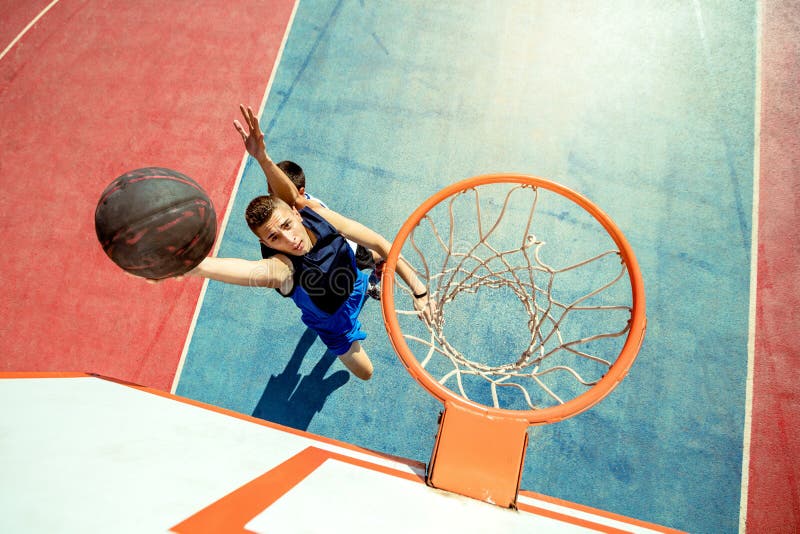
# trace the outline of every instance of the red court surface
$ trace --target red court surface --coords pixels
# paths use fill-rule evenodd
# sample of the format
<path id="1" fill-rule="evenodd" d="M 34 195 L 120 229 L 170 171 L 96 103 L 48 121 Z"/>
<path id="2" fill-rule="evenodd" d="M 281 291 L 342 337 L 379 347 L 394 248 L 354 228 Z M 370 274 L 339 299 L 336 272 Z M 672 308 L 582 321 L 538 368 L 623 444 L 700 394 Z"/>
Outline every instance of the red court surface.
<path id="1" fill-rule="evenodd" d="M 800 167 L 800 140 L 797 133 L 800 120 L 800 91 L 797 86 L 800 67 L 800 3 L 767 1 L 762 4 L 760 176 L 760 210 L 758 224 L 758 271 L 756 311 L 754 379 L 749 477 L 749 493 L 747 497 L 747 529 L 753 532 L 797 532 L 800 527 L 800 422 L 800 352 L 796 339 L 800 324 L 800 199 L 798 171 Z"/>
<path id="2" fill-rule="evenodd" d="M 105 186 L 115 177 L 131 169 L 148 166 L 176 168 L 205 186 L 222 221 L 242 158 L 241 144 L 232 125 L 239 101 L 258 105 L 263 97 L 294 6 L 294 1 L 239 2 L 235 10 L 225 1 L 205 2 L 187 9 L 185 3 L 61 2 L 55 4 L 0 61 L 0 102 L 3 194 L 0 200 L 0 223 L 5 235 L 4 256 L 0 270 L 3 281 L 2 370 L 54 370 L 95 372 L 166 390 L 171 385 L 201 287 L 200 280 L 163 284 L 156 288 L 132 283 L 105 257 L 94 236 L 93 208 Z M 3 11 L 2 38 L 9 43 L 47 3 L 14 2 Z"/>

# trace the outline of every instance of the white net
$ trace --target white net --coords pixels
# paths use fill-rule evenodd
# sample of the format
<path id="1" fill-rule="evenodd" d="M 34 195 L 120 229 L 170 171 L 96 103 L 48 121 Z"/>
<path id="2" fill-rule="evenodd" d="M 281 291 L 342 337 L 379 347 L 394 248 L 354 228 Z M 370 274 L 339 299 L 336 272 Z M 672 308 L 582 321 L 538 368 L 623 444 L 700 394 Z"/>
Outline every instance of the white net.
<path id="1" fill-rule="evenodd" d="M 404 284 L 395 293 L 395 311 L 406 342 L 425 371 L 454 393 L 483 405 L 512 410 L 542 409 L 569 401 L 597 383 L 612 366 L 621 349 L 629 329 L 632 307 L 631 289 L 627 268 L 613 239 L 590 213 L 569 199 L 542 187 L 506 183 L 484 185 L 466 190 L 443 201 L 429 211 L 406 240 L 401 253 L 425 283 L 436 309 L 431 323 L 422 322 L 414 310 L 410 292 Z"/>

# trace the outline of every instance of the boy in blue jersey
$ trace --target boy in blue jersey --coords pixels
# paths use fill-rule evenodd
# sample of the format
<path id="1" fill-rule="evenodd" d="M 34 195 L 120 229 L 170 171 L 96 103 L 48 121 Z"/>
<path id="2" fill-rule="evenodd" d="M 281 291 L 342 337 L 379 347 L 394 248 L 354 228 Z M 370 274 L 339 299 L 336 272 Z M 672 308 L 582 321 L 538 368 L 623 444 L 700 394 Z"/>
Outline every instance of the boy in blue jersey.
<path id="1" fill-rule="evenodd" d="M 233 121 L 249 154 L 257 160 L 266 175 L 271 195 L 257 197 L 250 202 L 245 214 L 247 224 L 263 245 L 273 253 L 268 258 L 256 261 L 233 258 L 209 257 L 188 274 L 234 284 L 275 288 L 283 295 L 293 300 L 300 310 L 303 323 L 317 333 L 325 344 L 353 374 L 364 380 L 370 379 L 373 371 L 372 363 L 360 343 L 366 336 L 357 317 L 366 297 L 369 276 L 357 268 L 354 254 L 345 237 L 379 254 L 382 259 L 387 257 L 392 244 L 372 230 L 325 207 L 319 202 L 305 197 L 278 166 L 268 157 L 263 135 L 252 109 L 239 106 L 248 128 L 247 132 L 238 121 Z M 408 285 L 414 295 L 414 306 L 424 320 L 429 320 L 433 312 L 426 288 L 406 262 L 402 260 L 397 263 L 396 272 Z"/>

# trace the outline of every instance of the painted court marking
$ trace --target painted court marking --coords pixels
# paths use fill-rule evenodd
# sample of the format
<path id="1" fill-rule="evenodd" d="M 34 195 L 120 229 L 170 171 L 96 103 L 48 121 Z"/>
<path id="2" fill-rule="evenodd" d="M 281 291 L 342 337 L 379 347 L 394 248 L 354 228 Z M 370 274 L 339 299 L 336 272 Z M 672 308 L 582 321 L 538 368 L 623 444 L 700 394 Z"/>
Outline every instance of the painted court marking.
<path id="1" fill-rule="evenodd" d="M 749 480 L 754 386 L 756 325 L 758 286 L 759 206 L 760 174 L 760 154 L 762 72 L 762 49 L 763 31 L 761 2 L 757 2 L 756 11 L 756 41 L 754 127 L 753 176 L 753 188 L 751 234 L 750 284 L 747 347 L 747 372 L 745 386 L 745 407 L 743 437 L 741 484 L 740 496 L 739 532 L 744 533 L 746 529 L 748 506 Z"/>
<path id="2" fill-rule="evenodd" d="M 3 58 L 14 46 L 36 23 L 39 19 L 45 15 L 59 0 L 53 0 L 50 4 L 41 11 L 11 42 L 0 54 L 0 60 L 4 59 Z"/>

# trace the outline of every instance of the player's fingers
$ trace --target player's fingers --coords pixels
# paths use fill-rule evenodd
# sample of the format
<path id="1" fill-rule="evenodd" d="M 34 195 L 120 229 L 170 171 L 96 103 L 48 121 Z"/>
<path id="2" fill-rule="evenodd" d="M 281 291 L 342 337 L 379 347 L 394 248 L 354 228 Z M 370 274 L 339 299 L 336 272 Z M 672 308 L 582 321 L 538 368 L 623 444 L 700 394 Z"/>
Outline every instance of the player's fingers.
<path id="1" fill-rule="evenodd" d="M 423 312 L 423 319 L 428 326 L 432 325 L 434 314 L 435 309 L 435 305 L 433 301 L 429 299 L 428 300 L 425 305 Z"/>
<path id="2" fill-rule="evenodd" d="M 239 133 L 241 135 L 242 139 L 246 141 L 247 137 L 247 135 L 244 130 L 242 126 L 239 122 L 238 120 L 234 120 L 234 125 L 236 129 Z"/>
<path id="3" fill-rule="evenodd" d="M 424 322 L 429 325 L 431 319 L 430 302 L 427 298 L 422 302 L 415 299 L 414 306 L 417 312 L 417 317 Z"/>
<path id="4" fill-rule="evenodd" d="M 428 327 L 431 323 L 431 318 L 428 311 L 424 310 L 420 312 L 419 319 L 423 321 Z"/>
<path id="5" fill-rule="evenodd" d="M 143 278 L 130 272 L 122 270 L 125 275 L 138 280 L 142 280 Z M 149 283 L 153 284 L 158 282 L 158 281 L 144 278 L 146 279 L 143 279 L 148 283 Z"/>
<path id="6" fill-rule="evenodd" d="M 251 107 L 248 106 L 248 110 L 250 117 L 252 128 L 253 129 L 258 129 L 259 125 L 258 119 Z"/>

